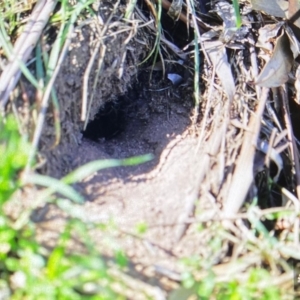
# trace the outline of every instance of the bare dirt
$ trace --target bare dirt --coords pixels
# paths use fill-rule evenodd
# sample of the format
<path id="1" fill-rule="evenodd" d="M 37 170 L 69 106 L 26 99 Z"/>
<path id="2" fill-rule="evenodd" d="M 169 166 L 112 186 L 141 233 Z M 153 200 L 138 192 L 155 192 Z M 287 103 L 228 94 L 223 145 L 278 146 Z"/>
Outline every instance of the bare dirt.
<path id="1" fill-rule="evenodd" d="M 101 1 L 101 5 L 96 1 L 93 7 L 97 15 L 77 23 L 69 49 L 54 85 L 58 103 L 49 105 L 39 147 L 38 172 L 60 179 L 75 169 L 95 160 L 122 159 L 147 154 L 153 155 L 152 161 L 134 166 L 110 168 L 92 174 L 72 186 L 86 199 L 83 205 L 76 205 L 59 194 L 51 195 L 53 202 L 41 205 L 30 216 L 37 225 L 37 239 L 48 250 L 56 246 L 69 216 L 75 216 L 84 220 L 88 229 L 82 235 L 90 240 L 109 267 L 109 272 L 126 287 L 126 299 L 187 299 L 189 295 L 176 294 L 176 288 L 181 286 L 183 277 L 189 272 L 198 283 L 206 280 L 211 271 L 217 276 L 216 282 L 241 282 L 246 283 L 244 275 L 252 268 L 267 268 L 274 276 L 274 287 L 278 285 L 276 278 L 284 268 L 271 259 L 285 255 L 280 252 L 286 245 L 281 244 L 269 256 L 270 262 L 266 262 L 264 231 L 256 224 L 278 228 L 274 220 L 267 223 L 260 209 L 279 208 L 285 200 L 279 189 L 281 183 L 294 193 L 296 185 L 290 173 L 293 167 L 289 161 L 289 140 L 287 111 L 276 111 L 275 98 L 283 104 L 289 93 L 280 88 L 276 93 L 253 84 L 263 63 L 252 35 L 257 29 L 251 28 L 252 20 L 260 20 L 254 11 L 245 26 L 233 33 L 231 29 L 236 23 L 227 24 L 228 12 L 233 17 L 233 10 L 228 2 L 217 1 L 214 11 L 203 17 L 211 26 L 202 22 L 202 17 L 187 30 L 186 17 L 184 13 L 176 23 L 163 9 L 162 27 L 156 64 L 152 64 L 155 51 L 155 40 L 158 36 L 158 27 L 149 11 L 152 1 L 139 1 L 130 22 L 123 19 L 126 7 L 125 1 Z M 19 193 L 21 208 L 10 207 L 14 214 L 32 204 L 40 196 L 25 190 Z M 197 53 L 195 44 L 191 44 L 195 25 L 207 32 L 201 36 L 201 51 Z M 69 245 L 71 251 L 86 251 L 80 237 L 74 235 Z M 32 117 L 27 113 L 28 127 L 35 125 L 35 117 L 39 110 L 38 100 L 33 109 Z M 128 266 L 121 271 L 116 266 L 120 253 L 128 259 Z M 197 58 L 200 57 L 199 84 L 194 82 Z M 291 235 L 298 223 L 292 221 L 286 225 Z M 293 125 L 297 124 L 298 111 L 293 109 L 291 117 Z M 168 79 L 170 74 L 180 77 L 179 84 Z M 199 108 L 195 109 L 195 94 L 200 98 Z M 291 241 L 295 238 L 284 235 L 283 240 Z M 182 289 L 186 294 L 192 289 Z M 33 91 L 29 98 L 35 99 Z M 299 137 L 297 127 L 294 134 Z M 169 1 L 162 1 L 165 6 Z"/>
<path id="2" fill-rule="evenodd" d="M 56 84 L 58 95 L 61 100 L 61 114 L 62 138 L 59 145 L 49 150 L 49 141 L 54 139 L 53 133 L 51 139 L 47 140 L 47 127 L 43 137 L 44 153 L 48 160 L 45 172 L 59 178 L 72 170 L 94 160 L 126 158 L 146 154 L 153 154 L 153 160 L 147 163 L 135 166 L 106 169 L 91 175 L 82 182 L 76 184 L 75 189 L 85 196 L 86 202 L 81 209 L 88 221 L 114 225 L 117 230 L 114 234 L 99 230 L 92 231 L 92 237 L 101 254 L 107 257 L 112 257 L 117 249 L 123 249 L 130 262 L 130 276 L 139 282 L 139 285 L 159 286 L 165 290 L 170 290 L 176 286 L 175 282 L 180 281 L 180 259 L 198 253 L 201 249 L 201 244 L 206 242 L 203 236 L 195 234 L 196 226 L 189 227 L 186 222 L 193 216 L 199 192 L 199 181 L 197 177 L 202 164 L 199 154 L 199 142 L 196 132 L 196 128 L 191 121 L 194 107 L 192 74 L 188 70 L 188 64 L 184 67 L 175 60 L 170 62 L 166 61 L 167 74 L 163 74 L 161 69 L 151 72 L 151 66 L 145 65 L 137 69 L 133 58 L 142 57 L 146 50 L 133 39 L 128 46 L 131 52 L 125 60 L 125 70 L 121 79 L 116 78 L 119 71 L 118 63 L 111 67 L 124 53 L 108 39 L 109 49 L 96 90 L 95 100 L 91 107 L 90 121 L 85 132 L 80 118 L 82 93 L 82 79 L 95 46 L 94 29 L 84 27 L 76 35 Z M 34 219 L 39 225 L 38 235 L 40 241 L 49 246 L 53 246 L 65 221 L 65 215 L 51 204 L 35 213 Z M 166 77 L 168 73 L 175 73 L 182 76 L 182 83 L 175 85 Z M 142 223 L 148 228 L 143 235 L 138 234 L 137 229 Z M 92 70 L 89 86 L 91 91 L 96 74 Z M 124 36 L 113 41 L 124 42 Z M 136 36 L 141 37 L 144 33 L 138 32 Z"/>
<path id="3" fill-rule="evenodd" d="M 111 116 L 110 110 L 116 108 L 121 110 L 122 117 L 113 120 L 121 123 L 115 126 L 103 111 L 94 124 L 85 135 L 78 146 L 70 148 L 68 152 L 69 168 L 74 169 L 94 160 L 126 158 L 150 153 L 154 155 L 153 161 L 139 165 L 128 167 L 120 167 L 103 170 L 91 175 L 82 182 L 74 186 L 85 197 L 86 202 L 82 208 L 83 213 L 87 216 L 88 221 L 108 223 L 113 222 L 119 231 L 110 243 L 106 244 L 105 232 L 96 231 L 91 234 L 104 255 L 112 256 L 115 249 L 119 247 L 124 250 L 131 263 L 142 267 L 145 278 L 159 275 L 163 281 L 170 277 L 180 281 L 180 268 L 179 259 L 198 253 L 202 237 L 194 234 L 195 227 L 188 235 L 186 222 L 193 215 L 199 191 L 199 183 L 196 177 L 202 163 L 197 154 L 199 147 L 195 129 L 191 124 L 191 115 L 193 110 L 192 89 L 188 85 L 175 86 L 168 80 L 162 80 L 162 72 L 157 72 L 152 75 L 156 78 L 149 83 L 150 72 L 146 70 L 140 76 L 128 93 L 120 98 L 118 103 L 109 106 L 107 114 Z M 39 221 L 42 240 L 49 244 L 49 236 L 45 231 L 60 227 L 64 217 L 52 206 Z M 138 235 L 137 227 L 145 223 L 148 229 L 144 235 Z M 116 133 L 110 130 L 110 125 L 117 129 Z M 165 284 L 164 288 L 170 289 L 170 284 Z M 108 137 L 98 137 L 104 134 Z"/>
<path id="4" fill-rule="evenodd" d="M 79 167 L 94 160 L 126 158 L 146 154 L 153 154 L 153 161 L 135 166 L 113 168 L 99 171 L 73 186 L 87 200 L 79 209 L 83 219 L 88 222 L 96 222 L 105 225 L 100 229 L 94 229 L 89 233 L 100 254 L 110 262 L 114 260 L 117 251 L 123 251 L 129 260 L 126 283 L 129 287 L 128 291 L 147 290 L 153 299 L 166 299 L 166 295 L 178 286 L 187 267 L 182 265 L 182 260 L 197 255 L 211 264 L 223 262 L 228 250 L 228 242 L 214 235 L 214 222 L 204 223 L 216 216 L 221 205 L 214 198 L 226 198 L 226 190 L 222 192 L 220 188 L 226 184 L 224 168 L 230 170 L 224 162 L 225 142 L 231 145 L 228 156 L 233 162 L 240 146 L 235 127 L 222 122 L 228 119 L 228 103 L 221 88 L 211 87 L 214 96 L 210 104 L 212 114 L 207 114 L 205 106 L 210 91 L 204 86 L 212 74 L 211 68 L 206 68 L 200 83 L 202 102 L 201 117 L 206 114 L 205 128 L 194 122 L 194 98 L 193 57 L 182 61 L 163 44 L 165 58 L 165 73 L 160 65 L 152 66 L 152 59 L 141 65 L 153 45 L 153 32 L 146 27 L 136 28 L 115 20 L 97 45 L 101 32 L 93 22 L 77 29 L 56 83 L 56 88 L 60 103 L 61 140 L 56 146 L 53 131 L 55 116 L 50 109 L 48 121 L 43 133 L 41 152 L 48 158 L 43 172 L 58 178 Z M 37 210 L 32 217 L 38 224 L 38 240 L 47 246 L 53 247 L 64 227 L 67 215 L 52 204 Z M 171 41 L 176 42 L 175 36 L 180 36 L 180 47 L 190 42 L 185 23 L 174 23 L 171 19 Z M 86 131 L 82 119 L 83 90 L 88 87 L 88 104 L 91 108 Z M 181 75 L 181 83 L 174 84 L 166 78 L 170 74 Z M 94 54 L 96 58 L 88 77 L 90 81 L 84 82 L 88 67 Z M 216 238 L 218 243 L 217 249 L 208 244 Z M 128 299 L 147 299 L 136 295 L 128 295 Z M 78 249 L 76 243 L 71 248 Z M 122 277 L 125 273 L 116 276 Z"/>

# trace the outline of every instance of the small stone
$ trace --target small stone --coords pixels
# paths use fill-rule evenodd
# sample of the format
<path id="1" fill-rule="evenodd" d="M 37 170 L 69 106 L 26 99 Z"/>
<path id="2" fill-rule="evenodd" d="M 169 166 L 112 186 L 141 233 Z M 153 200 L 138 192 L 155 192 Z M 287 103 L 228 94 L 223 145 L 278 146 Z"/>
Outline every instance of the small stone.
<path id="1" fill-rule="evenodd" d="M 72 76 L 68 76 L 67 81 L 66 79 L 66 83 L 70 86 L 73 86 L 75 83 L 74 77 Z"/>

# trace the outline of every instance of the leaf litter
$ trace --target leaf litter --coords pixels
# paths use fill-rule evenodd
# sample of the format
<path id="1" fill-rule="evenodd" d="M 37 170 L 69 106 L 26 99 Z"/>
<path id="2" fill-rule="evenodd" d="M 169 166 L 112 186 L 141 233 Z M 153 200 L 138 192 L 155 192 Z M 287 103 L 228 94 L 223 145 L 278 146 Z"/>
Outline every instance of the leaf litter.
<path id="1" fill-rule="evenodd" d="M 139 70 L 135 67 L 147 54 L 149 43 L 153 45 L 156 36 L 155 15 L 146 14 L 138 6 L 132 15 L 132 26 L 118 18 L 110 18 L 111 23 L 99 25 L 96 20 L 77 28 L 56 83 L 57 94 L 61 99 L 61 123 L 65 137 L 57 148 L 50 149 L 53 139 L 51 121 L 44 125 L 40 151 L 48 158 L 48 173 L 60 177 L 70 170 L 94 159 L 117 158 L 142 154 L 148 151 L 156 154 L 156 161 L 129 169 L 122 167 L 93 174 L 76 186 L 89 200 L 82 208 L 82 214 L 91 222 L 115 222 L 118 229 L 105 232 L 94 230 L 91 235 L 102 254 L 110 258 L 117 247 L 123 248 L 133 264 L 124 281 L 131 290 L 145 290 L 156 299 L 165 299 L 173 289 L 171 299 L 179 299 L 181 293 L 190 296 L 189 289 L 175 291 L 186 269 L 179 260 L 196 254 L 199 258 L 199 265 L 190 271 L 199 282 L 208 275 L 204 267 L 211 266 L 218 279 L 227 282 L 233 277 L 241 284 L 246 282 L 248 269 L 254 266 L 265 267 L 272 276 L 271 286 L 279 286 L 285 293 L 281 299 L 292 299 L 293 270 L 284 263 L 289 258 L 300 259 L 298 218 L 300 191 L 299 142 L 293 131 L 296 124 L 291 121 L 290 113 L 300 115 L 299 109 L 289 112 L 292 99 L 299 103 L 298 43 L 294 29 L 285 21 L 274 19 L 287 17 L 287 1 L 251 1 L 241 1 L 243 24 L 240 29 L 235 28 L 235 18 L 232 5 L 225 1 L 216 1 L 203 15 L 200 10 L 190 11 L 191 1 L 177 1 L 177 8 L 163 0 L 164 7 L 171 7 L 174 19 L 189 25 L 191 29 L 200 28 L 199 42 L 201 63 L 201 100 L 197 124 L 190 122 L 189 114 L 192 110 L 192 90 L 191 61 L 195 53 L 190 42 L 186 42 L 186 47 L 179 46 L 162 32 L 160 58 L 166 67 L 167 77 L 174 82 L 183 77 L 184 83 L 172 84 L 155 74 L 152 82 L 140 78 L 138 83 L 134 84 Z M 81 138 L 82 123 L 80 118 L 83 73 L 87 74 L 86 89 L 95 101 L 89 103 L 91 114 L 85 114 L 90 121 L 95 118 L 100 107 L 123 96 L 127 99 L 126 113 L 132 120 L 116 139 L 98 138 L 96 142 Z M 51 204 L 40 219 L 40 239 L 46 244 L 51 240 L 47 233 L 63 223 L 64 215 L 58 214 L 56 206 Z M 266 216 L 274 211 L 278 213 L 291 211 L 276 221 L 267 223 Z M 172 62 L 182 58 L 187 71 L 181 74 Z M 146 222 L 148 229 L 144 235 L 136 234 L 136 227 L 140 222 Z M 0 87 L 3 94 L 7 95 L 12 87 L 13 77 L 6 79 L 8 85 Z M 289 18 L 295 10 L 298 1 L 289 1 Z M 98 59 L 90 60 L 93 55 L 99 55 L 95 44 L 98 35 L 101 51 Z M 279 238 L 274 245 L 272 238 L 266 236 L 266 224 L 270 232 Z M 98 64 L 98 71 L 93 68 L 88 73 L 88 64 Z M 126 8 L 120 6 L 114 13 L 123 14 Z M 267 260 L 260 254 L 266 251 L 270 254 Z M 211 240 L 219 243 L 219 247 L 212 247 Z M 149 8 L 154 5 L 145 0 Z M 58 220 L 52 220 L 53 215 L 58 216 Z M 194 14 L 195 19 L 189 18 L 189 14 Z M 154 289 L 150 284 L 155 279 Z M 65 82 L 66 73 L 70 81 Z M 51 120 L 51 110 L 47 116 Z M 7 102 L 6 96 L 1 101 Z"/>

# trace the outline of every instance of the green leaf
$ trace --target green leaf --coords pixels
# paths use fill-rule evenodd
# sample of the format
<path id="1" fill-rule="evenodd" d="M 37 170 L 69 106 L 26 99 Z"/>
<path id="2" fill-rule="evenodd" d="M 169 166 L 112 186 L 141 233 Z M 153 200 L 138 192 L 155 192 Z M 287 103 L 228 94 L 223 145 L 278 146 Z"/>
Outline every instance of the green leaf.
<path id="1" fill-rule="evenodd" d="M 11 257 L 9 257 L 5 260 L 5 264 L 8 270 L 13 272 L 19 270 L 20 266 L 19 265 L 19 259 Z"/>
<path id="2" fill-rule="evenodd" d="M 47 267 L 47 274 L 48 278 L 52 280 L 52 279 L 59 276 L 58 272 L 60 268 L 60 264 L 63 257 L 65 253 L 65 251 L 63 247 L 58 247 L 54 249 L 50 256 L 48 260 Z"/>
<path id="3" fill-rule="evenodd" d="M 143 234 L 147 232 L 148 228 L 148 224 L 144 222 L 142 222 L 136 225 L 136 229 L 138 233 L 139 234 Z"/>
<path id="4" fill-rule="evenodd" d="M 124 252 L 125 251 L 120 250 L 117 250 L 115 254 L 115 259 L 117 263 L 120 267 L 126 267 L 128 264 L 128 259 Z"/>

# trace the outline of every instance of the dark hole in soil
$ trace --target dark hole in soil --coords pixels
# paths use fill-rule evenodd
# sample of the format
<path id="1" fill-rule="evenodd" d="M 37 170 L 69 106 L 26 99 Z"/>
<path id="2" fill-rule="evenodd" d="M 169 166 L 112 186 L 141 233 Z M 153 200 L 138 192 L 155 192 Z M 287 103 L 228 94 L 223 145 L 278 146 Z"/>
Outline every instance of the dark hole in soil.
<path id="1" fill-rule="evenodd" d="M 108 102 L 103 108 L 99 110 L 92 121 L 88 124 L 87 129 L 83 133 L 84 138 L 78 150 L 75 155 L 75 159 L 71 158 L 74 168 L 87 162 L 97 159 L 121 159 L 150 153 L 154 155 L 154 159 L 148 163 L 136 166 L 133 168 L 121 167 L 117 169 L 109 169 L 100 173 L 94 180 L 105 184 L 117 178 L 123 181 L 131 180 L 133 175 L 146 174 L 155 169 L 160 161 L 161 152 L 171 153 L 173 148 L 164 151 L 168 145 L 173 142 L 176 146 L 182 139 L 181 135 L 186 132 L 190 124 L 190 114 L 194 107 L 193 102 L 193 88 L 188 85 L 174 86 L 169 79 L 164 79 L 161 71 L 154 71 L 152 75 L 152 79 L 149 83 L 150 70 L 146 70 L 142 70 L 125 94 L 121 96 L 115 96 L 116 100 Z M 94 199 L 95 195 L 89 197 Z M 177 64 L 174 68 L 178 68 Z"/>
<path id="2" fill-rule="evenodd" d="M 97 141 L 99 139 L 103 138 L 107 139 L 111 139 L 115 137 L 124 130 L 125 126 L 126 126 L 125 122 L 126 120 L 124 112 L 124 108 L 125 102 L 120 99 L 125 97 L 121 97 L 116 101 L 112 101 L 108 102 L 101 108 L 99 110 L 94 119 L 88 123 L 86 130 L 83 132 L 83 136 L 86 138 Z"/>
<path id="3" fill-rule="evenodd" d="M 173 86 L 170 80 L 163 78 L 162 71 L 153 71 L 150 83 L 150 70 L 144 68 L 138 75 L 136 80 L 124 95 L 120 95 L 118 98 L 105 103 L 99 110 L 92 121 L 89 122 L 85 131 L 83 131 L 83 136 L 88 139 L 95 141 L 103 140 L 110 140 L 119 138 L 120 134 L 126 131 L 129 124 L 136 123 L 136 126 L 144 126 L 149 120 L 152 114 L 166 112 L 170 107 L 170 102 L 176 101 L 172 95 L 174 93 L 187 93 L 184 87 Z M 179 74 L 183 79 L 186 75 L 186 67 L 179 64 L 166 64 L 166 68 L 169 72 Z M 184 81 L 189 81 L 186 77 Z M 180 100 L 182 96 L 177 96 Z M 157 89 L 157 93 L 153 92 Z M 150 96 L 154 93 L 153 97 Z M 192 101 L 192 96 L 190 100 Z"/>

